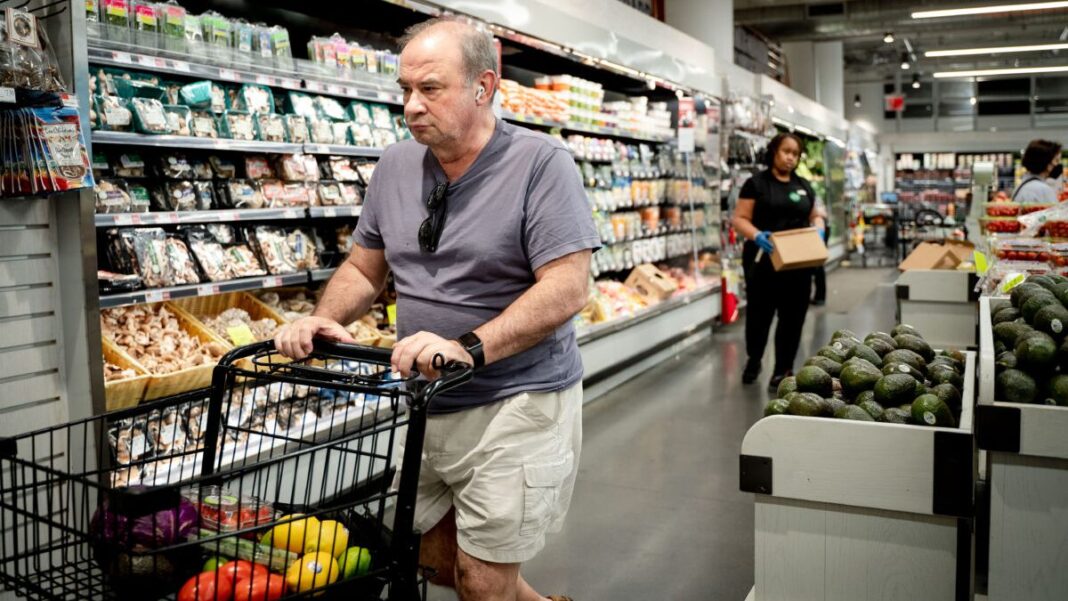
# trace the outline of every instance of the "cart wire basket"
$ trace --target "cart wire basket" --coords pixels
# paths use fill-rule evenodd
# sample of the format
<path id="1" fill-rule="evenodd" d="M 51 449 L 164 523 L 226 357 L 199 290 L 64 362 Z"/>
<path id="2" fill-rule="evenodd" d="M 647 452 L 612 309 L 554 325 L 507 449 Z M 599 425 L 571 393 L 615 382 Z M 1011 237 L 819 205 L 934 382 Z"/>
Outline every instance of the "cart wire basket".
<path id="1" fill-rule="evenodd" d="M 438 365 L 443 376 L 433 381 L 402 377 L 390 369 L 390 351 L 316 340 L 311 356 L 295 362 L 278 355 L 270 341 L 239 348 L 224 356 L 214 371 L 210 394 L 188 394 L 0 440 L 0 584 L 20 597 L 45 600 L 87 600 L 268 601 L 299 598 L 425 600 L 427 571 L 418 568 L 419 533 L 413 529 L 414 507 L 428 404 L 433 397 L 470 381 L 473 370 L 462 364 Z M 398 437 L 407 437 L 397 487 L 390 486 L 395 468 L 393 453 Z"/>

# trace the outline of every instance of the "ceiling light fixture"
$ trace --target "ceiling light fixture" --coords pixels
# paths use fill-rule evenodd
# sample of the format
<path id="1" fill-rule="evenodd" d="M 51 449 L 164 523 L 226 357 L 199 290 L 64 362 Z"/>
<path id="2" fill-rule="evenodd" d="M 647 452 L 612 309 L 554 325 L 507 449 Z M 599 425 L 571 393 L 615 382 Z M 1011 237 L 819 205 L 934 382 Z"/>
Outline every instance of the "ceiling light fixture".
<path id="1" fill-rule="evenodd" d="M 945 50 L 925 51 L 924 57 L 946 57 L 991 54 L 1014 53 L 1061 50 L 1068 49 L 1068 43 L 1052 43 L 1050 44 L 1044 44 L 1013 46 L 995 47 L 974 48 L 950 50 Z"/>
<path id="2" fill-rule="evenodd" d="M 908 53 L 902 53 L 901 58 L 901 64 L 900 66 L 902 70 L 908 70 L 911 66 Z"/>
<path id="3" fill-rule="evenodd" d="M 855 108 L 859 108 L 862 106 L 861 97 L 859 93 L 854 95 L 853 105 Z"/>
<path id="4" fill-rule="evenodd" d="M 918 73 L 913 75 L 911 86 L 914 89 L 918 89 L 921 87 L 921 83 L 919 74 Z"/>
<path id="5" fill-rule="evenodd" d="M 1068 8 L 1068 1 L 1052 1 L 1050 2 L 1037 2 L 1014 4 L 1005 4 L 965 8 L 947 9 L 913 12 L 911 15 L 913 19 L 919 19 L 949 17 L 965 16 L 983 14 L 1043 10 L 1063 8 Z"/>
<path id="6" fill-rule="evenodd" d="M 934 77 L 940 79 L 949 78 L 997 76 L 1006 75 L 1047 73 L 1068 72 L 1068 66 L 1052 66 L 1048 67 L 1028 67 L 961 71 L 935 72 Z"/>
<path id="7" fill-rule="evenodd" d="M 895 40 L 894 35 L 892 32 L 886 32 L 883 39 L 884 43 L 888 44 L 892 44 Z"/>
<path id="8" fill-rule="evenodd" d="M 969 103 L 973 106 L 977 104 L 977 99 L 975 96 L 971 96 L 969 99 Z"/>

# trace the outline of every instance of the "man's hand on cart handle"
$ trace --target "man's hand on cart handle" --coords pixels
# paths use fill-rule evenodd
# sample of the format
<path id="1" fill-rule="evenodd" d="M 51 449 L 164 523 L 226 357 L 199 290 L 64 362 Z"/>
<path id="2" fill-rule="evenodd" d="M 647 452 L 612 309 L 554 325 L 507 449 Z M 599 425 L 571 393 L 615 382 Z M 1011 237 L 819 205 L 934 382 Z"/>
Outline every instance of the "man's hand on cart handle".
<path id="1" fill-rule="evenodd" d="M 415 371 L 431 380 L 437 379 L 442 374 L 435 366 L 434 355 L 442 356 L 437 365 L 445 365 L 451 362 L 459 362 L 473 365 L 473 359 L 457 340 L 449 340 L 432 333 L 423 331 L 398 341 L 394 347 L 391 362 L 392 370 L 407 378 Z"/>
<path id="2" fill-rule="evenodd" d="M 295 360 L 299 360 L 308 356 L 313 351 L 313 339 L 317 337 L 341 343 L 355 343 L 356 341 L 338 322 L 322 317 L 310 316 L 301 318 L 281 328 L 276 334 L 274 340 L 276 350 L 283 355 Z"/>

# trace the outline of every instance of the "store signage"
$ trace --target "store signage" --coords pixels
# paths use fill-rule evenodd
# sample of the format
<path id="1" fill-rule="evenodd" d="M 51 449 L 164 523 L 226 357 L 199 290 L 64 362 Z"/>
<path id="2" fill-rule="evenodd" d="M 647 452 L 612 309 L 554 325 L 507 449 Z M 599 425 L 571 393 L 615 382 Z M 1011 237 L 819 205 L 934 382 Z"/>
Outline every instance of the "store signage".
<path id="1" fill-rule="evenodd" d="M 693 98 L 682 97 L 678 101 L 678 150 L 681 152 L 694 152 L 695 146 L 696 106 Z"/>
<path id="2" fill-rule="evenodd" d="M 890 112 L 901 112 L 904 110 L 905 102 L 905 95 L 885 95 L 885 111 Z"/>

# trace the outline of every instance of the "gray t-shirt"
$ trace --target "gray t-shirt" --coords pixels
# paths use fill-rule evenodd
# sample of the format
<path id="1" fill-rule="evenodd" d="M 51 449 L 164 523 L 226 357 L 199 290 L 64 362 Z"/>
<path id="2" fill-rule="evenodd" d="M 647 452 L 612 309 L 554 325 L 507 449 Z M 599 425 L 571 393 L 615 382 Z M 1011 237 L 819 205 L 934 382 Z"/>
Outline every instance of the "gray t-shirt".
<path id="1" fill-rule="evenodd" d="M 418 229 L 428 214 L 425 201 L 436 184 L 448 180 L 429 148 L 411 139 L 388 147 L 376 167 L 353 241 L 366 248 L 383 249 L 396 284 L 398 338 L 426 330 L 451 340 L 495 318 L 535 283 L 534 271 L 549 262 L 577 251 L 599 248 L 600 243 L 582 183 L 567 147 L 549 136 L 498 120 L 492 138 L 466 173 L 448 186 L 446 221 L 436 253 L 423 253 L 418 242 Z M 564 389 L 582 380 L 582 366 L 573 326 L 569 321 L 531 349 L 481 368 L 472 382 L 433 401 L 431 412 L 448 412 L 490 403 L 524 392 L 544 392 Z"/>
<path id="2" fill-rule="evenodd" d="M 1021 183 L 1014 192 L 1012 199 L 1014 202 L 1028 204 L 1057 204 L 1058 200 L 1058 196 L 1056 190 L 1046 182 L 1045 178 L 1029 173 L 1022 178 Z"/>

